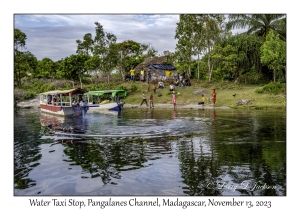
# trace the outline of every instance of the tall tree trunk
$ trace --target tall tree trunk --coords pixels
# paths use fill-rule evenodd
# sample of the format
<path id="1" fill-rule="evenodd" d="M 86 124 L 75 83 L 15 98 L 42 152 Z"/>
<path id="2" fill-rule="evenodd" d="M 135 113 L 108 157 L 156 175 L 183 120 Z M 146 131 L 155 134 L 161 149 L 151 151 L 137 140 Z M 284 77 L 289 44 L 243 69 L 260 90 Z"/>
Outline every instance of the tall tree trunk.
<path id="1" fill-rule="evenodd" d="M 122 51 L 120 52 L 121 54 L 121 63 L 119 71 L 122 77 L 123 81 L 125 81 L 125 70 L 123 70 L 123 56 L 124 56 Z"/>
<path id="2" fill-rule="evenodd" d="M 110 81 L 110 75 L 111 74 L 107 73 L 107 82 L 109 85 Z"/>
<path id="3" fill-rule="evenodd" d="M 273 73 L 274 82 L 276 82 L 276 70 L 274 68 Z"/>
<path id="4" fill-rule="evenodd" d="M 188 79 L 190 79 L 191 71 L 190 67 L 191 63 L 191 57 L 189 58 L 188 71 Z"/>
<path id="5" fill-rule="evenodd" d="M 198 63 L 197 67 L 198 71 L 198 77 L 197 75 L 199 81 L 200 79 L 200 57 L 198 53 Z"/>
<path id="6" fill-rule="evenodd" d="M 210 69 L 210 73 L 209 82 L 211 82 L 212 78 L 213 64 L 209 67 Z"/>
<path id="7" fill-rule="evenodd" d="M 209 78 L 209 82 L 211 82 L 212 74 L 212 70 L 210 60 L 210 55 L 208 55 L 208 66 L 210 75 Z"/>
<path id="8" fill-rule="evenodd" d="M 17 82 L 17 86 L 20 87 L 21 86 L 20 77 L 20 71 L 17 70 L 16 77 Z"/>
<path id="9" fill-rule="evenodd" d="M 123 81 L 125 80 L 125 74 L 123 70 L 123 66 L 121 65 L 119 69 L 119 71 L 122 77 Z"/>

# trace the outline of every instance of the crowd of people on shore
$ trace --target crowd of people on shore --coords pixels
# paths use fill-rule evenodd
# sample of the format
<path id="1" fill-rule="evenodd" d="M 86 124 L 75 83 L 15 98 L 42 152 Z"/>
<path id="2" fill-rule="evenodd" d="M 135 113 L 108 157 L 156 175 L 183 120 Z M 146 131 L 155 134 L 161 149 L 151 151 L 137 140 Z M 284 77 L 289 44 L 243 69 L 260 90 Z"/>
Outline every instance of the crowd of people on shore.
<path id="1" fill-rule="evenodd" d="M 169 91 L 171 91 L 172 99 L 172 103 L 174 107 L 174 111 L 176 107 L 176 93 L 175 89 L 179 88 L 180 87 L 191 86 L 190 78 L 190 74 L 186 77 L 185 73 L 182 74 L 178 73 L 179 74 L 175 74 L 173 82 L 169 82 Z M 154 108 L 153 95 L 157 93 L 156 92 L 157 88 L 162 89 L 166 88 L 166 86 L 163 81 L 164 80 L 159 80 L 158 83 L 155 83 L 155 80 L 151 81 L 151 74 L 148 70 L 147 75 L 146 75 L 144 70 L 142 69 L 140 72 L 139 80 L 142 82 L 148 81 L 148 91 L 150 91 L 150 83 L 154 84 L 153 85 L 152 89 L 153 91 L 150 95 L 149 100 L 150 108 Z M 213 106 L 215 106 L 216 100 L 216 93 L 214 88 L 213 90 L 212 97 L 208 99 L 211 100 L 213 104 Z M 144 90 L 142 97 L 142 101 L 140 105 L 141 106 L 145 103 L 148 108 L 147 98 Z M 135 70 L 133 69 L 131 70 L 130 71 L 130 79 L 131 81 L 135 81 Z M 197 104 L 204 106 L 205 104 L 205 98 L 203 93 L 201 96 L 201 101 Z"/>
<path id="2" fill-rule="evenodd" d="M 137 74 L 135 69 L 131 69 L 130 72 L 130 76 L 126 76 L 126 80 L 129 81 L 136 81 L 138 80 L 142 82 L 146 82 L 147 81 L 148 83 L 152 81 L 152 78 L 151 73 L 149 70 L 146 74 L 144 69 L 140 70 L 139 76 L 140 77 L 136 78 L 136 74 Z M 173 85 L 176 86 L 182 87 L 187 86 L 191 86 L 190 78 L 190 74 L 186 77 L 185 73 L 180 74 L 180 73 L 177 74 L 175 74 L 174 77 Z M 158 87 L 160 88 L 164 88 L 164 85 L 161 79 L 158 83 Z M 153 79 L 156 80 L 157 78 Z"/>

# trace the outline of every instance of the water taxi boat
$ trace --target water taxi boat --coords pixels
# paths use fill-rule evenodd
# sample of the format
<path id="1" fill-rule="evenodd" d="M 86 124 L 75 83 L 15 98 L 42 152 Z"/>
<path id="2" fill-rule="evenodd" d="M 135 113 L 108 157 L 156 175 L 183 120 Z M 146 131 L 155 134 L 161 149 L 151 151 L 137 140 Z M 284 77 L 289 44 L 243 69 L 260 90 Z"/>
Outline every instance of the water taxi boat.
<path id="1" fill-rule="evenodd" d="M 87 91 L 83 89 L 77 88 L 78 89 L 62 90 L 57 90 L 40 93 L 40 106 L 41 112 L 44 112 L 56 115 L 63 116 L 84 116 L 89 108 L 87 104 L 83 99 L 83 96 Z"/>
<path id="2" fill-rule="evenodd" d="M 123 106 L 125 103 L 120 101 L 120 98 L 122 98 L 126 97 L 127 92 L 124 90 L 103 90 L 99 91 L 90 91 L 84 94 L 87 98 L 89 109 L 91 111 L 102 111 L 100 110 L 118 111 L 122 110 Z"/>

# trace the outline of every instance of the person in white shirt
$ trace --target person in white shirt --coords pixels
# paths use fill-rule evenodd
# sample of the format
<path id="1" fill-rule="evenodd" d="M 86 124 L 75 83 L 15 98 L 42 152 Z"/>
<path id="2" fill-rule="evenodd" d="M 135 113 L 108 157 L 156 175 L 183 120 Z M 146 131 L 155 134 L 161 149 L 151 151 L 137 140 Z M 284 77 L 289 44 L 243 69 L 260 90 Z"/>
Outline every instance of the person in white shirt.
<path id="1" fill-rule="evenodd" d="M 176 90 L 175 89 L 174 85 L 171 83 L 170 86 L 169 90 L 172 91 Z"/>
<path id="2" fill-rule="evenodd" d="M 140 105 L 140 106 L 145 102 L 148 108 L 148 103 L 147 103 L 145 91 L 143 93 L 143 99 Z"/>
<path id="3" fill-rule="evenodd" d="M 158 88 L 164 89 L 162 88 L 164 88 L 164 84 L 161 80 L 158 84 Z"/>

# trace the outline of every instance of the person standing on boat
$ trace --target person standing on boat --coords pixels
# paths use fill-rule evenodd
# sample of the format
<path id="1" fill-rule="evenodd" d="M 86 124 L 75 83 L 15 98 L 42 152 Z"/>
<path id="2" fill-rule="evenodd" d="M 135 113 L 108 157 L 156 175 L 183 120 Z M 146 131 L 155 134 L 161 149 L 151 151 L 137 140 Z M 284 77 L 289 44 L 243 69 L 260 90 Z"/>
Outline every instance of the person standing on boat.
<path id="1" fill-rule="evenodd" d="M 145 91 L 143 93 L 143 99 L 140 105 L 140 106 L 145 102 L 148 108 L 148 103 L 147 103 Z"/>
<path id="2" fill-rule="evenodd" d="M 172 102 L 174 106 L 174 111 L 176 107 L 176 96 L 175 91 L 173 91 L 172 98 Z"/>
<path id="3" fill-rule="evenodd" d="M 84 107 L 86 107 L 86 102 L 83 97 L 83 95 L 80 95 L 79 98 L 79 106 Z"/>
<path id="4" fill-rule="evenodd" d="M 212 97 L 212 101 L 215 107 L 216 97 L 216 93 L 214 88 L 213 90 Z"/>
<path id="5" fill-rule="evenodd" d="M 153 108 L 154 107 L 153 100 L 153 96 L 152 92 L 149 99 L 150 109 L 152 107 Z"/>

